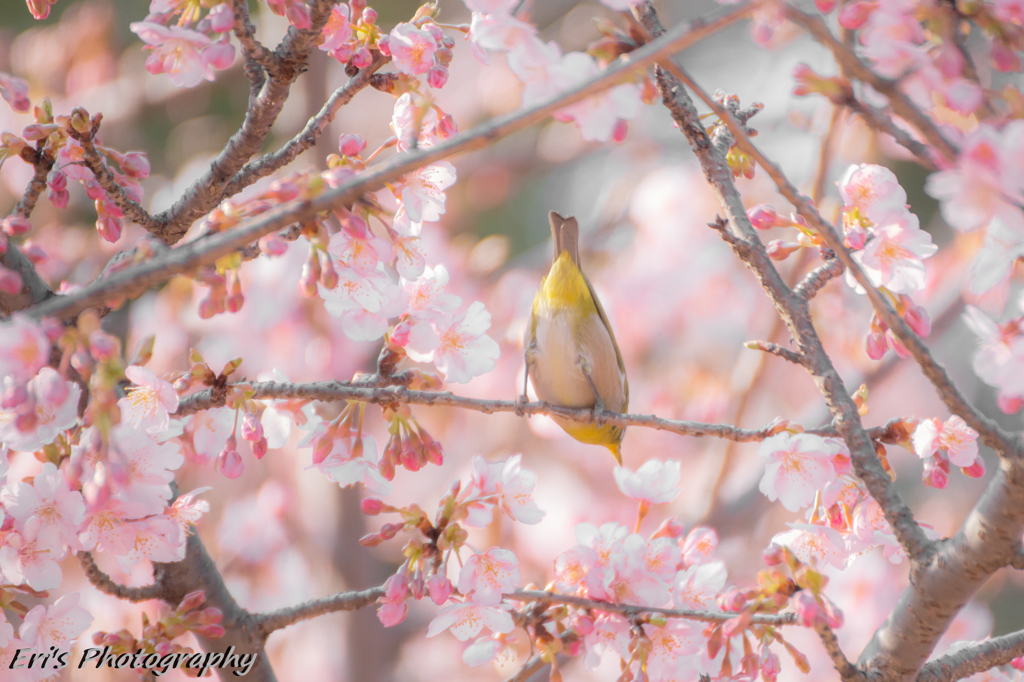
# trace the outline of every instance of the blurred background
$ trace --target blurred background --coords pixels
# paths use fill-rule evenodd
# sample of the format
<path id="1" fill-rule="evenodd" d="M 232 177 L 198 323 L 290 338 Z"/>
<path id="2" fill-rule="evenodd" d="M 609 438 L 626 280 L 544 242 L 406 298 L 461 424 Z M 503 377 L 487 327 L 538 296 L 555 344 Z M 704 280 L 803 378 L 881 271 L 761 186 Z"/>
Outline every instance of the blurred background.
<path id="1" fill-rule="evenodd" d="M 583 229 L 583 263 L 610 315 L 630 375 L 630 412 L 756 427 L 780 415 L 809 427 L 827 422 L 828 414 L 813 381 L 800 369 L 742 346 L 746 340 L 789 341 L 754 278 L 707 225 L 718 209 L 689 148 L 662 106 L 648 106 L 620 145 L 584 142 L 573 125 L 551 121 L 512 136 L 485 150 L 453 159 L 460 179 L 450 190 L 442 222 L 426 226 L 422 237 L 428 265 L 446 264 L 452 276 L 447 292 L 486 303 L 502 353 L 495 371 L 451 390 L 468 396 L 512 399 L 521 380 L 522 333 L 536 287 L 550 260 L 548 210 L 578 217 Z M 143 203 L 152 213 L 168 207 L 219 151 L 243 118 L 249 88 L 239 61 L 215 81 L 184 90 L 144 70 L 146 54 L 127 24 L 145 19 L 146 3 L 123 0 L 59 0 L 48 20 L 35 23 L 21 3 L 10 0 L 0 14 L 0 69 L 29 81 L 33 103 L 48 95 L 58 114 L 77 106 L 103 113 L 102 142 L 119 150 L 143 150 L 153 164 Z M 942 250 L 927 262 L 930 282 L 922 301 L 933 317 L 932 347 L 966 393 L 991 416 L 1018 431 L 1021 419 L 1000 414 L 992 391 L 969 371 L 977 340 L 960 321 L 968 268 L 980 241 L 974 236 L 954 235 L 923 191 L 925 172 L 855 119 L 834 116 L 827 100 L 792 96 L 792 68 L 801 61 L 828 75 L 836 71 L 825 51 L 796 31 L 777 33 L 772 50 L 755 46 L 743 21 L 680 55 L 681 62 L 707 91 L 720 89 L 766 107 L 752 122 L 759 144 L 806 193 L 818 192 L 825 217 L 837 217 L 840 204 L 834 183 L 851 163 L 882 163 L 896 172 L 915 212 Z M 262 612 L 339 591 L 379 586 L 402 561 L 398 539 L 370 551 L 356 542 L 377 525 L 358 511 L 362 490 L 342 490 L 313 470 L 293 435 L 290 444 L 258 461 L 246 454 L 244 476 L 230 481 L 207 466 L 188 461 L 177 476 L 180 491 L 212 484 L 211 509 L 198 531 L 242 607 Z M 214 368 L 239 355 L 245 377 L 278 368 L 293 381 L 344 379 L 374 368 L 379 345 L 350 342 L 318 299 L 301 299 L 297 282 L 309 246 L 299 239 L 282 258 L 253 260 L 241 270 L 246 302 L 241 312 L 200 321 L 195 307 L 205 288 L 183 277 L 107 316 L 103 326 L 123 339 L 129 352 L 146 334 L 158 334 L 151 368 L 160 373 L 186 369 L 188 348 L 197 348 Z M 526 583 L 547 584 L 555 556 L 575 544 L 573 528 L 579 521 L 632 523 L 636 508 L 614 486 L 608 452 L 570 440 L 551 420 L 414 407 L 412 412 L 445 449 L 444 466 L 397 474 L 390 503 L 416 502 L 430 513 L 453 479 L 468 480 L 472 455 L 496 459 L 523 452 L 523 465 L 540 475 L 535 499 L 548 516 L 537 526 L 512 525 L 501 517 L 471 541 L 482 549 L 497 543 L 517 551 Z M 630 428 L 624 443 L 625 462 L 633 470 L 650 457 L 681 461 L 684 493 L 669 505 L 655 507 L 642 529 L 650 534 L 665 517 L 716 528 L 732 584 L 744 585 L 762 568 L 761 552 L 772 536 L 802 518 L 768 502 L 756 489 L 764 469 L 755 444 L 741 445 Z M 447 633 L 427 641 L 422 632 L 437 608 L 418 602 L 402 625 L 385 630 L 370 609 L 321 617 L 273 634 L 267 646 L 279 678 L 359 680 L 498 679 L 519 669 L 515 661 L 472 670 L 459 659 L 463 645 Z M 946 411 L 912 361 L 869 361 L 862 344 L 872 315 L 866 301 L 835 280 L 814 301 L 815 322 L 849 388 L 869 386 L 869 426 L 897 417 L 947 417 Z M 76 183 L 66 212 L 40 201 L 30 237 L 48 253 L 40 269 L 52 286 L 89 284 L 117 251 L 131 247 L 144 233 L 132 226 L 115 245 L 97 238 L 93 205 Z M 855 657 L 906 585 L 906 569 L 873 552 L 834 577 L 828 593 L 847 615 L 839 640 Z M 519 106 L 520 86 L 499 54 L 484 68 L 459 39 L 448 85 L 435 98 L 464 130 Z M 901 491 L 922 520 L 945 536 L 955 532 L 986 482 L 954 474 L 944 492 L 923 487 L 919 459 L 901 448 L 889 448 Z M 949 642 L 1024 628 L 1024 576 L 1007 570 L 996 575 L 946 636 Z M 373 149 L 389 136 L 393 97 L 368 88 L 344 108 L 318 144 L 287 170 L 324 166 L 341 133 L 360 133 Z M 297 82 L 268 143 L 268 151 L 288 141 L 346 79 L 341 64 L 315 50 L 307 73 Z M 598 2 L 534 0 L 530 15 L 545 39 L 558 41 L 564 51 L 582 50 L 598 36 L 592 17 L 623 20 Z M 75 558 L 67 558 L 63 590 L 81 590 L 95 630 L 140 629 L 140 610 L 155 612 L 156 604 L 132 605 L 99 594 L 80 578 Z M 0 213 L 10 211 L 31 174 L 17 158 L 0 170 Z M 790 210 L 761 171 L 738 182 L 748 206 L 770 202 L 783 214 Z M 260 40 L 274 46 L 288 26 L 262 3 L 249 2 Z M 656 2 L 667 26 L 714 11 L 715 2 Z M 395 0 L 374 6 L 384 29 L 413 16 L 418 2 Z M 790 637 L 815 663 L 815 680 L 833 672 L 815 636 Z M 459 0 L 440 0 L 442 22 L 467 23 L 470 14 Z M 124 576 L 112 561 L 100 565 L 122 583 L 144 584 L 152 578 L 146 566 Z M 791 280 L 815 264 L 798 253 L 780 266 Z M 0 130 L 18 131 L 30 120 L 0 106 Z M 367 427 L 382 448 L 387 436 L 375 407 Z M 128 671 L 93 672 L 82 679 L 133 679 Z M 562 670 L 568 679 L 590 679 L 576 660 Z M 617 678 L 619 667 L 606 660 L 597 679 Z M 1000 300 L 973 301 L 998 315 Z M 804 679 L 786 660 L 783 678 Z M 323 416 L 334 416 L 341 406 L 317 405 Z"/>

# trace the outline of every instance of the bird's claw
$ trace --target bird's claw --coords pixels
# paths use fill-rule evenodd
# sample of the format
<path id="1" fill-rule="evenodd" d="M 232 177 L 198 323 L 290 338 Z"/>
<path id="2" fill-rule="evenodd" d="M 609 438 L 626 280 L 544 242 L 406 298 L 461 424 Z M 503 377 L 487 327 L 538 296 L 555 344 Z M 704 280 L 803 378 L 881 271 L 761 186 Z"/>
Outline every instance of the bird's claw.
<path id="1" fill-rule="evenodd" d="M 604 418 L 605 406 L 602 400 L 599 397 L 591 410 L 592 414 L 592 418 L 596 426 L 600 427 L 604 425 Z"/>
<path id="2" fill-rule="evenodd" d="M 525 403 L 529 402 L 529 397 L 525 395 L 521 395 L 516 397 L 514 411 L 516 415 L 521 418 L 527 416 L 524 408 Z"/>

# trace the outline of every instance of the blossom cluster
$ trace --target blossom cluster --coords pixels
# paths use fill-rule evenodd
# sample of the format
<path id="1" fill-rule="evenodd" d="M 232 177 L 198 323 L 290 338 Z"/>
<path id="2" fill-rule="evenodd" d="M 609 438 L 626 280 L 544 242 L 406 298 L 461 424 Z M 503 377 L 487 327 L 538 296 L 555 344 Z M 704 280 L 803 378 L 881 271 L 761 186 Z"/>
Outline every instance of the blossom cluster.
<path id="1" fill-rule="evenodd" d="M 235 49 L 227 37 L 234 24 L 234 14 L 229 3 L 221 3 L 210 8 L 206 15 L 200 18 L 202 11 L 199 4 L 177 2 L 173 0 L 152 0 L 146 20 L 130 23 L 130 28 L 145 44 L 150 53 L 146 61 L 146 69 L 152 74 L 166 73 L 173 83 L 181 87 L 194 87 L 204 80 L 215 80 L 215 71 L 229 68 L 234 61 Z M 175 15 L 180 17 L 174 26 L 170 24 Z M 305 3 L 293 1 L 292 5 L 305 7 Z M 309 27 L 307 9 L 306 26 Z"/>

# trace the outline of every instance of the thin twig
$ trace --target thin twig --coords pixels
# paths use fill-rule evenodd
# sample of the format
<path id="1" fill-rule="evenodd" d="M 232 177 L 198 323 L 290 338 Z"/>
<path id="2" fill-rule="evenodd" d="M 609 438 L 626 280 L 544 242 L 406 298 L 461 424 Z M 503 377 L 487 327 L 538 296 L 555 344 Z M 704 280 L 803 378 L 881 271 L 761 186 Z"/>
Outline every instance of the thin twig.
<path id="1" fill-rule="evenodd" d="M 907 131 L 900 127 L 884 112 L 859 100 L 855 95 L 842 100 L 842 105 L 859 115 L 870 128 L 889 135 L 899 144 L 909 151 L 923 167 L 929 170 L 936 170 L 937 168 L 929 151 L 929 147 L 916 139 Z"/>
<path id="2" fill-rule="evenodd" d="M 802 27 L 831 52 L 836 61 L 843 67 L 850 76 L 870 85 L 877 91 L 887 97 L 894 112 L 900 117 L 918 129 L 933 147 L 949 162 L 955 162 L 958 152 L 943 135 L 935 123 L 922 112 L 899 88 L 899 83 L 880 76 L 867 66 L 858 56 L 835 37 L 820 16 L 805 13 L 787 2 L 783 6 L 787 18 Z"/>
<path id="3" fill-rule="evenodd" d="M 33 264 L 12 241 L 8 240 L 6 250 L 0 253 L 0 265 L 17 273 L 22 279 L 22 289 L 15 295 L 0 292 L 0 315 L 10 315 L 31 305 L 37 304 L 56 295 L 45 282 Z M 56 161 L 45 152 L 45 141 L 39 141 L 28 159 L 33 166 L 34 171 L 22 197 L 10 214 L 29 219 L 42 193 L 47 188 L 47 177 Z"/>
<path id="4" fill-rule="evenodd" d="M 232 7 L 234 15 L 233 33 L 241 45 L 244 53 L 251 60 L 265 69 L 267 74 L 275 76 L 280 65 L 279 59 L 275 53 L 267 48 L 255 38 L 255 26 L 251 23 L 248 7 L 248 0 L 232 0 Z"/>
<path id="5" fill-rule="evenodd" d="M 410 153 L 399 154 L 387 163 L 369 170 L 309 200 L 297 200 L 282 205 L 231 230 L 215 234 L 171 250 L 144 264 L 119 272 L 68 295 L 59 297 L 33 308 L 29 313 L 38 319 L 45 316 L 70 317 L 90 307 L 103 305 L 105 301 L 116 298 L 128 289 L 144 289 L 170 279 L 174 275 L 192 272 L 242 248 L 265 235 L 285 228 L 338 205 L 355 201 L 366 193 L 383 188 L 386 184 L 435 161 L 490 145 L 496 140 L 545 120 L 555 111 L 596 94 L 632 76 L 635 71 L 646 68 L 667 54 L 680 51 L 738 20 L 746 10 L 741 6 L 715 19 L 677 27 L 663 37 L 621 58 L 600 74 L 572 89 L 531 107 L 498 117 L 469 131 L 454 136 L 436 145 Z"/>
<path id="6" fill-rule="evenodd" d="M 745 346 L 750 349 L 756 350 L 775 355 L 792 363 L 803 366 L 804 360 L 802 356 L 798 353 L 777 344 L 765 341 L 758 340 L 746 342 Z"/>
<path id="7" fill-rule="evenodd" d="M 237 173 L 223 189 L 223 197 L 232 196 L 259 179 L 267 176 L 290 163 L 302 153 L 313 146 L 334 119 L 340 109 L 351 101 L 354 96 L 368 85 L 372 76 L 381 68 L 389 62 L 391 58 L 378 54 L 370 65 L 361 70 L 342 87 L 335 91 L 315 117 L 310 118 L 303 130 L 276 151 L 249 162 Z"/>
<path id="8" fill-rule="evenodd" d="M 582 609 L 595 609 L 611 613 L 616 613 L 627 617 L 647 613 L 654 613 L 671 617 L 713 623 L 725 622 L 742 614 L 717 611 L 684 609 L 669 609 L 626 604 L 621 604 L 545 591 L 527 590 L 518 590 L 505 596 L 512 601 L 555 603 L 570 605 Z M 797 622 L 795 613 L 784 613 L 780 614 L 755 614 L 751 616 L 752 623 L 777 626 L 793 624 Z"/>
<path id="9" fill-rule="evenodd" d="M 100 569 L 89 552 L 81 551 L 78 555 L 79 562 L 86 577 L 92 585 L 102 592 L 131 602 L 140 602 L 155 599 L 163 599 L 165 595 L 164 587 L 158 583 L 140 587 L 130 587 L 122 585 L 116 582 Z"/>
<path id="10" fill-rule="evenodd" d="M 844 272 L 844 265 L 839 259 L 833 258 L 808 273 L 800 283 L 793 290 L 795 296 L 804 301 L 809 301 L 830 281 Z"/>
<path id="11" fill-rule="evenodd" d="M 365 590 L 341 593 L 295 605 L 264 614 L 254 614 L 252 617 L 264 636 L 298 622 L 329 613 L 357 610 L 373 604 L 379 598 L 384 596 L 385 590 L 383 585 Z"/>
<path id="12" fill-rule="evenodd" d="M 676 124 L 686 136 L 726 216 L 735 251 L 757 278 L 786 324 L 829 406 L 835 423 L 850 451 L 856 473 L 881 507 L 896 537 L 910 558 L 912 566 L 917 565 L 932 550 L 932 544 L 895 487 L 879 461 L 868 433 L 861 422 L 857 407 L 824 349 L 805 303 L 794 297 L 766 252 L 749 219 L 725 157 L 731 142 L 719 133 L 714 142 L 708 135 L 693 103 L 680 81 L 684 82 L 703 98 L 707 97 L 673 60 L 662 60 L 654 71 L 659 91 Z M 649 34 L 659 36 L 664 30 L 651 3 L 646 0 L 633 8 L 634 15 Z M 728 120 L 735 123 L 732 113 L 726 110 Z M 712 100 L 713 108 L 723 109 Z"/>

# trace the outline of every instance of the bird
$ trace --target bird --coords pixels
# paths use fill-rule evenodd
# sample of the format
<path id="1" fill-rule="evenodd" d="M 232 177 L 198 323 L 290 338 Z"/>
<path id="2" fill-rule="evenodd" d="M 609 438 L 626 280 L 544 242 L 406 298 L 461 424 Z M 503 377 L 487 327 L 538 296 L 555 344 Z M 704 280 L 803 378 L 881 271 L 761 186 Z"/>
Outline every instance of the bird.
<path id="1" fill-rule="evenodd" d="M 593 423 L 582 423 L 556 416 L 552 418 L 571 436 L 582 443 L 602 445 L 610 450 L 618 463 L 622 465 L 621 444 L 625 427 L 601 423 L 600 414 L 606 411 L 625 412 L 628 406 L 628 385 L 624 362 L 607 315 L 591 284 L 581 269 L 579 250 L 579 225 L 574 217 L 565 218 L 551 210 L 549 218 L 554 246 L 554 258 L 549 272 L 542 280 L 535 297 L 529 322 L 524 335 L 524 375 L 522 400 L 527 401 L 527 381 L 531 379 L 538 399 L 556 406 L 593 409 Z"/>

